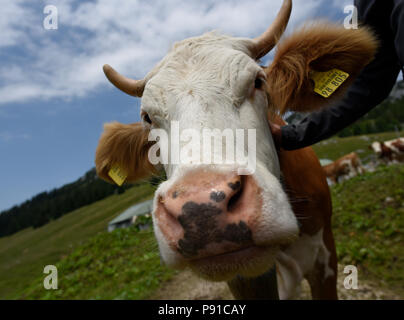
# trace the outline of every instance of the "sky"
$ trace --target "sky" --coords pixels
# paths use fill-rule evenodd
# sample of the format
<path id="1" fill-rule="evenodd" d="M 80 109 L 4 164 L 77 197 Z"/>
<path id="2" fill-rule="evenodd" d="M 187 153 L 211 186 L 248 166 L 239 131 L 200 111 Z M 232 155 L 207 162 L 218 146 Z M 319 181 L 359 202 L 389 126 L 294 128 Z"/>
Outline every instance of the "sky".
<path id="1" fill-rule="evenodd" d="M 213 30 L 240 37 L 256 37 L 271 24 L 283 0 L 119 0 L 121 1 L 101 0 L 84 1 L 66 0 L 40 1 L 24 0 L 0 0 L 0 129 L 0 211 L 22 202 L 43 191 L 52 189 L 73 181 L 94 166 L 95 149 L 104 123 L 116 120 L 125 123 L 135 122 L 139 120 L 140 99 L 128 96 L 113 87 L 106 79 L 102 71 L 103 64 L 108 63 L 120 72 L 132 78 L 140 79 L 163 57 L 171 46 L 177 41 Z M 308 20 L 323 18 L 342 23 L 346 15 L 343 8 L 353 2 L 346 0 L 295 0 L 292 14 L 287 33 Z M 57 8 L 57 29 L 45 29 L 44 21 L 50 12 L 44 13 L 44 9 L 48 4 Z M 263 61 L 268 62 L 272 56 L 271 52 Z"/>

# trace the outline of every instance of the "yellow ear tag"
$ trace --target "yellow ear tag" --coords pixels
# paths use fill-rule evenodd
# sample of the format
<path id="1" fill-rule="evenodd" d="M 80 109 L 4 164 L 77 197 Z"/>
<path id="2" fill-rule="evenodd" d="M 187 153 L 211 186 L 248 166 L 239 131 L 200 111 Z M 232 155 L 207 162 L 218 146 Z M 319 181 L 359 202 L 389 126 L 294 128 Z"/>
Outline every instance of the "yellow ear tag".
<path id="1" fill-rule="evenodd" d="M 315 86 L 314 91 L 320 95 L 326 98 L 330 97 L 349 76 L 349 74 L 343 71 L 334 68 L 334 69 L 324 72 L 311 71 L 310 78 L 315 82 Z"/>
<path id="2" fill-rule="evenodd" d="M 115 163 L 109 171 L 108 174 L 115 183 L 119 186 L 121 186 L 124 182 L 127 177 L 127 175 L 126 171 L 116 164 Z"/>

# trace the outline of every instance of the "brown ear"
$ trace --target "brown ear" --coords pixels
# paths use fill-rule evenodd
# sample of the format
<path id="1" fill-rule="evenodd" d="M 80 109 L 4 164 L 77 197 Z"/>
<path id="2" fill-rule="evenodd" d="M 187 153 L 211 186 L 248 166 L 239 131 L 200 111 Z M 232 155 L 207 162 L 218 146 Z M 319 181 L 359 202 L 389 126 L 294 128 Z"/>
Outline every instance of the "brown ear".
<path id="1" fill-rule="evenodd" d="M 364 67 L 373 59 L 377 46 L 377 41 L 370 31 L 366 28 L 346 30 L 343 26 L 320 22 L 305 26 L 279 43 L 277 49 L 273 63 L 266 69 L 267 75 L 268 92 L 274 107 L 282 113 L 289 111 L 306 112 L 318 109 L 338 98 L 347 88 Z M 314 92 L 314 82 L 309 78 L 312 71 L 324 72 L 335 68 L 339 69 L 351 75 L 330 97 L 325 98 Z"/>
<path id="2" fill-rule="evenodd" d="M 140 123 L 126 124 L 122 124 L 117 122 L 113 122 L 104 125 L 104 131 L 100 138 L 96 153 L 95 161 L 97 174 L 103 179 L 109 182 L 114 183 L 108 174 L 109 171 L 113 165 L 117 165 L 124 170 L 128 175 L 125 182 L 132 182 L 148 176 L 155 172 L 153 165 L 148 160 L 148 151 L 155 141 L 148 141 L 148 137 L 149 131 L 143 127 Z"/>

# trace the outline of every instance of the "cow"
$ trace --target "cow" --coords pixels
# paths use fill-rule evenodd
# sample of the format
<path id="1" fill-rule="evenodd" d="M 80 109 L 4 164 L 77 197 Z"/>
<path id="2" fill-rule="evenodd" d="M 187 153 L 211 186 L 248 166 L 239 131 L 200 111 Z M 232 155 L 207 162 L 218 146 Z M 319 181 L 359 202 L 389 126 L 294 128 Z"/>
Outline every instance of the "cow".
<path id="1" fill-rule="evenodd" d="M 399 162 L 404 162 L 404 138 L 397 138 L 392 140 L 381 142 L 376 141 L 372 143 L 369 147 L 374 151 L 379 158 L 386 163 Z"/>
<path id="2" fill-rule="evenodd" d="M 141 122 L 128 124 L 114 122 L 105 125 L 97 147 L 95 161 L 97 173 L 102 179 L 114 183 L 109 174 L 112 167 L 118 165 L 126 172 L 126 182 L 132 182 L 148 176 L 163 168 L 168 179 L 161 183 L 155 192 L 152 216 L 155 236 L 157 240 L 162 261 L 169 267 L 180 268 L 188 267 L 201 277 L 213 281 L 226 281 L 235 297 L 245 299 L 266 298 L 271 289 L 263 285 L 266 273 L 275 267 L 279 299 L 292 299 L 304 277 L 309 281 L 313 299 L 336 299 L 337 259 L 331 225 L 331 197 L 324 172 L 313 150 L 309 148 L 293 151 L 277 150 L 267 122 L 283 125 L 282 115 L 289 111 L 302 112 L 315 111 L 338 99 L 363 68 L 372 60 L 378 44 L 371 32 L 365 28 L 348 30 L 339 25 L 323 22 L 313 22 L 282 38 L 292 10 L 292 0 L 284 0 L 276 19 L 263 34 L 253 39 L 231 37 L 214 31 L 176 43 L 162 60 L 141 80 L 128 79 L 108 65 L 104 65 L 104 73 L 113 85 L 127 94 L 141 98 Z M 158 145 L 161 155 L 170 153 L 170 146 L 148 138 L 155 128 L 171 132 L 170 121 L 178 121 L 181 133 L 190 128 L 201 132 L 204 128 L 224 130 L 254 129 L 256 136 L 256 170 L 251 174 L 239 174 L 237 162 L 214 165 L 207 163 L 183 163 L 152 164 L 149 152 Z M 347 79 L 332 95 L 325 97 L 315 92 L 312 74 L 333 69 L 342 70 L 350 75 Z M 274 61 L 268 66 L 261 66 L 258 61 L 277 45 Z M 205 154 L 212 151 L 202 149 L 200 153 Z"/>
<path id="3" fill-rule="evenodd" d="M 356 152 L 353 152 L 346 155 L 327 165 L 323 166 L 323 168 L 327 177 L 331 182 L 335 184 L 339 182 L 339 178 L 344 177 L 353 177 L 359 174 L 365 173 L 365 169 L 363 167 L 360 159 Z"/>

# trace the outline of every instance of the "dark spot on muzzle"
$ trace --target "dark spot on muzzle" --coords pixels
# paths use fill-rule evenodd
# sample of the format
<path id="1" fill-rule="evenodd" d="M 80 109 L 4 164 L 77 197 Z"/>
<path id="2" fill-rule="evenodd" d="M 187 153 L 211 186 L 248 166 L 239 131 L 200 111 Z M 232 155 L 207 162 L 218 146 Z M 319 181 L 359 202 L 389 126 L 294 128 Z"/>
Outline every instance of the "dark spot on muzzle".
<path id="1" fill-rule="evenodd" d="M 172 198 L 175 198 L 173 199 L 177 198 L 178 194 L 177 190 L 176 192 L 175 190 L 172 195 Z"/>
<path id="2" fill-rule="evenodd" d="M 182 208 L 182 214 L 177 218 L 184 230 L 184 237 L 178 241 L 178 250 L 184 257 L 191 257 L 197 255 L 198 251 L 206 247 L 209 243 L 227 241 L 239 244 L 247 243 L 252 241 L 252 234 L 245 222 L 241 221 L 237 224 L 237 223 L 228 224 L 225 228 L 219 228 L 216 218 L 222 213 L 222 210 L 210 203 L 206 203 L 198 204 L 192 201 L 184 204 Z"/>
<path id="3" fill-rule="evenodd" d="M 241 182 L 239 181 L 238 181 L 234 183 L 229 182 L 231 183 L 228 183 L 228 185 L 233 191 L 237 191 L 241 186 Z"/>
<path id="4" fill-rule="evenodd" d="M 234 223 L 232 224 L 228 224 L 223 234 L 223 239 L 233 242 L 241 244 L 250 241 L 252 238 L 251 230 L 248 227 L 244 221 L 239 221 L 238 225 Z"/>
<path id="5" fill-rule="evenodd" d="M 211 192 L 210 197 L 210 199 L 216 202 L 220 202 L 224 200 L 226 196 L 226 194 L 224 192 L 220 191 L 216 192 Z"/>

